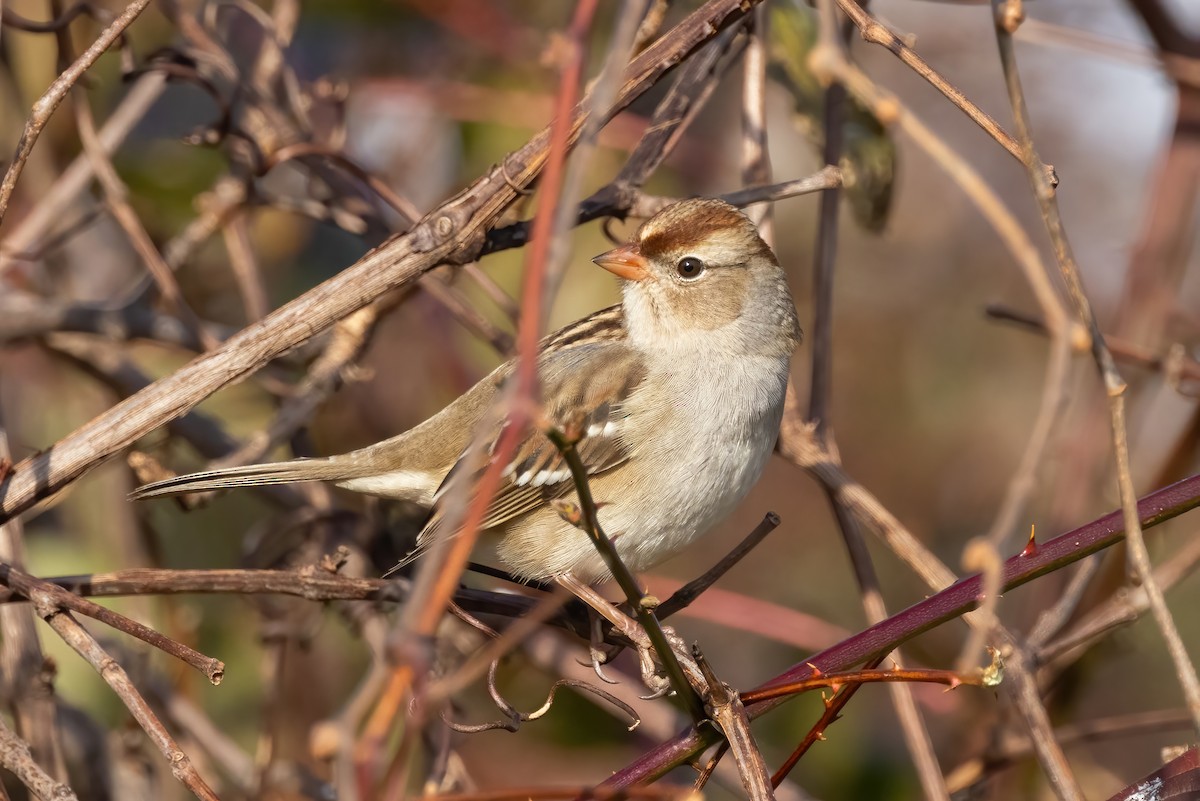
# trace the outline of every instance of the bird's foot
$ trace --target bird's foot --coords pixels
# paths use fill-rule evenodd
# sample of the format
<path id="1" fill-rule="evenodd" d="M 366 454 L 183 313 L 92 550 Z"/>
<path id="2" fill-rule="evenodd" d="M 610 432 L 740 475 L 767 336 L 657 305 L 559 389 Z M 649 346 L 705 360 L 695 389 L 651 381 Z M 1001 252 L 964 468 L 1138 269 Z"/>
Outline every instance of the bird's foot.
<path id="1" fill-rule="evenodd" d="M 644 630 L 638 627 L 640 635 L 636 642 L 643 682 L 651 692 L 649 696 L 642 696 L 643 699 L 652 699 L 667 696 L 674 692 L 659 655 Z M 686 661 L 691 659 L 690 649 L 685 641 L 677 633 L 673 627 L 659 624 L 671 650 L 679 660 Z"/>
<path id="2" fill-rule="evenodd" d="M 563 586 L 571 591 L 601 617 L 609 621 L 615 629 L 632 642 L 638 653 L 641 676 L 644 683 L 651 692 L 648 698 L 662 697 L 674 691 L 648 634 L 638 622 L 621 611 L 597 593 L 595 589 L 568 574 L 555 579 Z M 598 619 L 593 618 L 590 652 L 593 669 L 601 680 L 612 683 L 600 668 L 607 661 L 609 654 L 602 649 Z M 670 649 L 683 664 L 691 664 L 690 648 L 671 626 L 661 626 Z"/>

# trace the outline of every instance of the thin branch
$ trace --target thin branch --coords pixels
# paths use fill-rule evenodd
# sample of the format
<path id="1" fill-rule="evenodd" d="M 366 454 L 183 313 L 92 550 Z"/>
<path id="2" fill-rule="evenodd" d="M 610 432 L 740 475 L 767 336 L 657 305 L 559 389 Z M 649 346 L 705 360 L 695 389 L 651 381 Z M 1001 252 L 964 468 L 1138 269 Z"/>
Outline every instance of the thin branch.
<path id="1" fill-rule="evenodd" d="M 34 105 L 20 137 L 15 154 L 0 182 L 0 224 L 2 224 L 19 177 L 42 131 L 58 106 L 82 76 L 123 34 L 152 0 L 133 0 L 96 39 L 91 46 L 54 80 L 47 90 Z"/>
<path id="2" fill-rule="evenodd" d="M 202 801 L 219 801 L 216 795 L 200 776 L 185 753 L 180 748 L 131 681 L 125 671 L 74 618 L 70 613 L 62 610 L 53 598 L 37 589 L 31 599 L 37 612 L 66 643 L 89 663 L 117 695 L 167 760 L 173 776 Z"/>
<path id="3" fill-rule="evenodd" d="M 813 175 L 773 184 L 747 187 L 715 196 L 735 206 L 742 208 L 756 204 L 769 202 L 807 194 L 840 188 L 843 182 L 842 172 L 838 166 L 828 165 Z M 633 217 L 650 218 L 666 207 L 680 200 L 676 197 L 663 197 L 637 192 L 631 204 L 621 212 Z"/>
<path id="4" fill-rule="evenodd" d="M 18 778 L 31 794 L 42 801 L 78 801 L 76 794 L 69 786 L 54 779 L 39 765 L 34 761 L 29 745 L 21 739 L 0 718 L 0 766 Z"/>
<path id="5" fill-rule="evenodd" d="M 685 608 L 715 583 L 747 555 L 769 534 L 780 525 L 780 517 L 773 512 L 768 512 L 762 521 L 736 546 L 717 563 L 705 573 L 676 590 L 672 595 L 656 607 L 655 612 L 660 619 L 665 619 Z"/>
<path id="6" fill-rule="evenodd" d="M 720 726 L 729 750 L 737 764 L 742 783 L 750 801 L 774 801 L 774 787 L 760 748 L 755 740 L 745 708 L 739 694 L 717 677 L 697 646 L 693 645 L 693 657 L 705 679 L 708 687 L 707 707 L 713 720 Z"/>
<path id="7" fill-rule="evenodd" d="M 1129 562 L 1146 591 L 1153 617 L 1163 636 L 1187 705 L 1193 714 L 1196 730 L 1200 734 L 1200 679 L 1183 643 L 1160 587 L 1155 582 L 1152 565 L 1136 510 L 1136 495 L 1130 470 L 1124 397 L 1127 387 L 1115 364 L 1083 288 L 1079 270 L 1062 220 L 1053 186 L 1047 179 L 1044 168 L 1033 146 L 1030 119 L 1016 62 L 1011 26 L 1005 24 L 1000 0 L 992 0 L 998 46 L 1025 164 L 1064 280 L 1078 316 L 1085 324 L 1091 337 L 1093 356 L 1104 383 L 1109 402 L 1110 425 L 1115 455 L 1117 479 L 1125 520 Z"/>
<path id="8" fill-rule="evenodd" d="M 225 666 L 221 661 L 207 656 L 152 629 L 91 601 L 80 597 L 55 585 L 36 578 L 7 564 L 0 564 L 0 582 L 14 592 L 32 601 L 44 618 L 51 605 L 59 610 L 70 610 L 89 617 L 136 638 L 191 666 L 205 675 L 213 685 L 218 685 L 223 678 Z"/>
<path id="9" fill-rule="evenodd" d="M 938 73 L 903 40 L 867 11 L 855 0 L 837 0 L 838 6 L 850 19 L 859 30 L 863 40 L 885 47 L 941 93 L 1016 159 L 1023 163 L 1022 154 L 1019 144 L 990 116 L 976 105 L 951 83 Z M 1053 168 L 1047 165 L 1047 173 L 1055 182 Z"/>
<path id="10" fill-rule="evenodd" d="M 39 243 L 62 224 L 64 215 L 75 199 L 89 187 L 93 178 L 92 161 L 86 154 L 80 153 L 18 221 L 12 222 L 0 246 L 0 274 L 24 254 L 41 247 Z M 97 136 L 104 152 L 110 157 L 165 91 L 167 81 L 165 76 L 155 73 L 141 76 L 126 93 L 121 102 L 106 119 Z"/>
<path id="11" fill-rule="evenodd" d="M 760 185 L 770 183 L 772 170 L 769 151 L 766 107 L 768 18 L 765 7 L 759 6 L 751 17 L 750 38 L 744 57 L 741 119 L 742 131 L 741 165 L 743 185 Z M 773 243 L 773 228 L 770 204 L 751 209 L 746 212 L 759 229 L 762 237 L 769 244 Z"/>
<path id="12" fill-rule="evenodd" d="M 11 713 L 17 732 L 27 738 L 36 760 L 45 763 L 51 774 L 59 778 L 66 778 L 67 774 L 53 684 L 53 672 L 41 646 L 32 609 L 0 609 L 0 701 L 6 705 Z M 22 521 L 17 519 L 0 527 L 0 561 L 23 567 L 25 562 L 25 541 Z M 0 464 L 12 464 L 2 409 L 0 409 Z"/>

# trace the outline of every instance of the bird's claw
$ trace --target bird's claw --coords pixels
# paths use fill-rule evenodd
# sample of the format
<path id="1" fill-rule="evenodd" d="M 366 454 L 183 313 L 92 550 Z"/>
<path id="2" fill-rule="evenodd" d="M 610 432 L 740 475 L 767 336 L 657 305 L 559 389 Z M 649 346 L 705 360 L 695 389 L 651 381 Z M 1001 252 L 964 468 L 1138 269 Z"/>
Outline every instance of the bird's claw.
<path id="1" fill-rule="evenodd" d="M 608 654 L 604 651 L 593 646 L 589 648 L 590 663 L 597 677 L 605 683 L 612 685 L 618 684 L 618 681 L 610 678 L 603 672 L 602 665 L 608 661 Z"/>

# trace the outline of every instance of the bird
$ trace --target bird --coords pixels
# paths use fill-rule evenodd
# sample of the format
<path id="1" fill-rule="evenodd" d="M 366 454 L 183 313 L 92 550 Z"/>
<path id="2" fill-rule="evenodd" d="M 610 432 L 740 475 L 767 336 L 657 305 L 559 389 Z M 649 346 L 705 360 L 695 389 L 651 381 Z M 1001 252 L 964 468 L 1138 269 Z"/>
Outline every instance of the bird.
<path id="1" fill-rule="evenodd" d="M 537 358 L 543 419 L 557 426 L 571 425 L 583 436 L 577 445 L 600 522 L 628 569 L 642 573 L 686 547 L 726 517 L 757 482 L 772 452 L 782 418 L 791 358 L 802 334 L 784 271 L 753 223 L 740 210 L 718 199 L 698 198 L 674 202 L 641 224 L 629 242 L 592 259 L 622 280 L 622 300 L 544 337 Z M 137 499 L 248 486 L 323 480 L 352 491 L 418 503 L 433 510 L 418 539 L 418 552 L 446 533 L 439 510 L 449 478 L 483 425 L 491 458 L 505 418 L 494 410 L 516 368 L 516 360 L 503 364 L 431 418 L 402 434 L 341 455 L 209 470 L 146 484 L 131 493 Z M 575 485 L 563 455 L 539 428 L 531 427 L 502 471 L 502 483 L 487 509 L 480 529 L 503 567 L 517 579 L 592 587 L 611 577 L 590 537 L 558 513 L 554 500 L 575 498 Z"/>

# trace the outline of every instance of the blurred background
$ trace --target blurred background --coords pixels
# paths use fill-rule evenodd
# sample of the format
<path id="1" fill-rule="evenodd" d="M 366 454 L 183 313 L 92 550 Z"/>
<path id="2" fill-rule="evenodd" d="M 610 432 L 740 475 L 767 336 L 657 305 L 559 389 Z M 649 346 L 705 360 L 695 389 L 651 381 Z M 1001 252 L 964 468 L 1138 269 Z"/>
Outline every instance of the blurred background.
<path id="1" fill-rule="evenodd" d="M 870 230 L 851 214 L 842 215 L 835 288 L 833 423 L 844 467 L 950 566 L 959 569 L 963 544 L 990 527 L 1038 412 L 1048 348 L 1045 336 L 987 316 L 990 304 L 1036 316 L 1037 306 L 1011 255 L 953 181 L 903 135 L 896 135 L 891 206 Z M 509 0 L 303 2 L 284 59 L 309 94 L 312 127 L 425 213 L 547 125 L 558 75 L 546 55 L 569 21 L 573 4 Z M 1058 171 L 1060 207 L 1091 299 L 1106 332 L 1117 326 L 1175 120 L 1178 93 L 1136 11 L 1124 0 L 1037 0 L 1015 38 L 1038 151 Z M 311 756 L 310 727 L 338 713 L 372 661 L 347 609 L 293 601 L 181 596 L 120 599 L 112 606 L 227 662 L 227 678 L 218 689 L 120 637 L 135 681 L 171 687 L 252 760 L 267 721 L 276 733 L 273 755 L 328 781 L 330 766 Z M 168 502 L 132 506 L 124 497 L 137 482 L 124 460 L 114 460 L 25 517 L 27 568 L 39 577 L 147 566 L 201 568 L 303 564 L 340 537 L 360 542 L 378 561 L 360 568 L 373 575 L 401 548 L 409 513 L 338 492 L 329 503 L 365 516 L 334 517 L 321 537 L 259 495 L 233 492 L 187 512 Z M 783 524 L 718 585 L 735 596 L 712 596 L 675 622 L 680 633 L 703 644 L 720 677 L 737 688 L 753 687 L 837 636 L 811 622 L 792 632 L 780 610 L 795 610 L 848 632 L 865 626 L 857 587 L 825 495 L 802 471 L 777 458 L 738 512 L 708 538 L 646 577 L 653 589 L 694 578 L 772 510 Z M 314 178 L 298 159 L 261 173 L 237 225 L 198 240 L 176 272 L 186 303 L 218 334 L 235 330 L 354 263 L 401 221 L 378 204 L 286 203 L 309 195 Z M 341 387 L 274 458 L 345 451 L 399 433 L 440 409 L 503 359 L 428 295 L 416 290 L 387 312 Z M 40 200 L 81 149 L 76 124 L 64 106 L 38 143 L 0 232 L 0 295 L 115 307 L 139 287 L 146 270 L 93 188 L 22 240 Z M 199 143 L 224 114 L 220 102 L 195 80 L 166 84 L 112 158 L 136 214 L 164 253 L 217 196 L 222 179 L 250 162 L 234 138 Z M 48 445 L 115 403 L 114 386 L 85 365 L 103 355 L 127 360 L 151 380 L 189 361 L 194 350 L 96 333 L 67 341 L 17 335 L 0 344 L 0 407 L 15 461 Z M 596 783 L 647 749 L 650 733 L 628 733 L 620 713 L 584 694 L 563 690 L 549 713 L 519 730 L 452 735 L 466 775 L 479 787 Z M 1068 401 L 1020 529 L 1052 537 L 1118 507 L 1102 388 L 1090 357 L 1073 359 Z M 805 791 L 824 799 L 907 799 L 921 794 L 886 690 L 868 686 L 792 775 Z M 1060 675 L 1046 697 L 1056 724 L 1183 706 L 1157 630 L 1145 619 L 1116 632 Z M 988 4 L 879 0 L 870 10 L 909 41 L 934 68 L 1012 130 Z M 967 158 L 1019 218 L 1047 261 L 1054 262 L 1022 165 L 891 54 L 853 38 L 852 53 L 861 66 Z M 1195 400 L 1160 372 L 1124 364 L 1131 385 L 1130 434 L 1139 494 L 1195 472 Z M 721 193 L 740 188 L 741 65 L 734 66 L 646 191 L 671 197 Z M 116 770 L 139 774 L 164 797 L 182 797 L 121 706 L 86 665 L 43 629 L 42 642 L 57 667 L 57 695 L 101 724 Z M 243 67 L 264 47 L 265 3 L 153 5 L 130 29 L 129 43 L 137 63 L 177 60 L 178 14 L 201 19 Z M 1002 715 L 993 691 L 915 688 L 945 774 L 996 744 Z M 57 74 L 55 38 L 5 26 L 0 44 L 0 148 L 11 153 L 31 104 Z M 1088 797 L 1105 797 L 1158 766 L 1160 748 L 1190 739 L 1186 728 L 1164 725 L 1153 731 L 1066 746 Z M 588 261 L 611 244 L 594 222 L 572 233 L 572 257 L 551 316 L 551 329 L 618 300 L 616 281 Z M 1174 343 L 1189 362 L 1197 339 L 1194 214 L 1171 257 L 1181 279 L 1139 345 L 1161 358 Z M 239 440 L 264 429 L 281 399 L 270 383 L 297 381 L 301 354 L 215 396 L 199 407 Z M 775 244 L 808 331 L 818 197 L 810 194 L 774 204 Z M 794 94 L 775 73 L 768 91 L 769 146 L 775 181 L 807 176 L 822 166 Z M 670 80 L 666 80 L 605 128 L 585 176 L 584 195 L 614 178 Z M 779 764 L 819 714 L 819 700 L 802 697 L 755 724 L 769 764 Z M 143 79 L 122 78 L 122 58 L 110 53 L 73 95 L 103 123 Z M 516 707 L 535 709 L 555 678 L 553 668 L 526 652 L 503 662 L 498 683 Z M 998 613 L 1018 632 L 1059 596 L 1069 575 L 1060 572 L 1003 596 Z M 981 798 L 1051 798 L 1036 763 L 1023 757 L 972 790 Z M 889 608 L 895 612 L 924 597 L 924 586 L 876 541 L 871 542 Z M 951 622 L 906 647 L 910 662 L 950 668 L 967 629 Z M 206 458 L 164 430 L 137 446 L 179 473 L 202 466 Z M 519 293 L 525 251 L 509 250 L 482 258 L 479 267 L 513 296 Z M 1197 532 L 1187 516 L 1149 533 L 1151 551 L 1162 559 Z M 445 276 L 493 324 L 511 330 L 509 319 L 473 280 Z M 602 1 L 591 41 L 591 74 L 601 65 L 619 3 Z M 473 723 L 498 717 L 481 686 L 457 698 L 457 719 Z M 260 278 L 257 297 L 230 267 L 230 247 L 249 250 Z M 1123 581 L 1123 555 L 1114 551 L 1092 591 L 1098 603 Z M 787 633 L 769 638 L 717 619 L 762 614 Z M 1197 609 L 1200 586 L 1191 578 L 1167 596 L 1174 610 Z M 7 0 L 4 10 L 42 21 L 51 13 L 41 0 Z M 1184 27 L 1200 31 L 1200 7 L 1180 0 L 1167 6 Z M 1200 618 L 1181 612 L 1176 619 L 1194 656 L 1200 648 Z M 806 341 L 793 363 L 804 396 L 811 352 Z M 77 49 L 91 41 L 97 27 L 86 19 L 72 25 Z M 204 747 L 198 761 L 220 776 L 228 765 Z M 537 206 L 533 198 L 510 209 L 507 220 L 528 218 Z M 670 3 L 666 27 L 699 4 Z M 586 655 L 583 642 L 564 638 L 567 661 Z M 633 221 L 610 227 L 618 238 L 633 232 Z"/>

